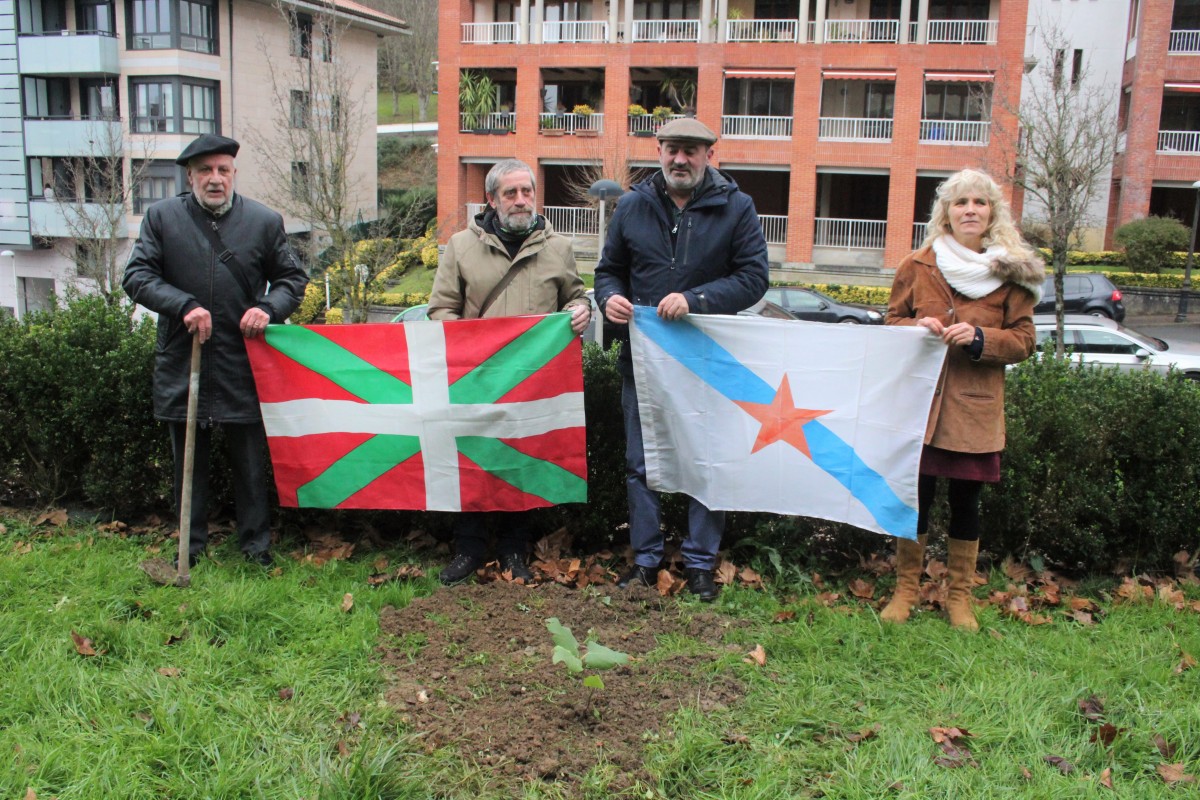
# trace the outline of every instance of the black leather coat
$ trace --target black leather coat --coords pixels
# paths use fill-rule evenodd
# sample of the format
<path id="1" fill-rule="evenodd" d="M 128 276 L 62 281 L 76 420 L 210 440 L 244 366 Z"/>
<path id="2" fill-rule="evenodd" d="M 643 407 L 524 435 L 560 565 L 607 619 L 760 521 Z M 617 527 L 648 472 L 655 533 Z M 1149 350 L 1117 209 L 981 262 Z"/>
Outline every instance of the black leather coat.
<path id="1" fill-rule="evenodd" d="M 135 301 L 158 314 L 153 401 L 155 418 L 166 421 L 186 421 L 192 337 L 183 324 L 184 315 L 198 306 L 207 309 L 213 317 L 213 331 L 202 352 L 198 419 L 203 423 L 252 423 L 261 419 L 257 395 L 239 323 L 246 311 L 255 306 L 267 312 L 272 323 L 283 323 L 301 302 L 309 278 L 288 244 L 281 216 L 267 207 L 235 193 L 231 209 L 218 219 L 203 210 L 205 222 L 216 221 L 222 242 L 237 256 L 222 264 L 189 212 L 188 205 L 198 205 L 190 192 L 156 203 L 147 210 L 123 277 L 123 289 Z M 241 281 L 232 270 L 241 270 Z"/>

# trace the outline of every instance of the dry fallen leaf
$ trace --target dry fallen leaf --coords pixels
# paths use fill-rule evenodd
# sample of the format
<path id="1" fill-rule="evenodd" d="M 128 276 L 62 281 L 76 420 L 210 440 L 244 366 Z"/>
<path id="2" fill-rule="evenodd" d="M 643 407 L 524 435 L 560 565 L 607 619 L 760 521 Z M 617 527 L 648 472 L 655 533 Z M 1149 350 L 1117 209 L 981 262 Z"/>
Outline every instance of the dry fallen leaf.
<path id="1" fill-rule="evenodd" d="M 849 583 L 847 587 L 849 592 L 856 597 L 868 600 L 873 598 L 874 590 L 875 586 L 861 579 L 855 579 Z"/>
<path id="2" fill-rule="evenodd" d="M 337 749 L 340 756 L 344 758 L 350 756 L 350 750 L 348 744 L 343 740 L 338 740 L 337 745 Z"/>
<path id="3" fill-rule="evenodd" d="M 1116 737 L 1126 729 L 1118 728 L 1109 723 L 1104 723 L 1094 732 L 1090 738 L 1090 742 L 1099 742 L 1107 747 L 1111 747 Z"/>
<path id="4" fill-rule="evenodd" d="M 727 586 L 733 584 L 737 578 L 737 566 L 727 559 L 722 559 L 715 572 L 714 578 L 716 583 Z"/>
<path id="5" fill-rule="evenodd" d="M 78 634 L 76 631 L 72 630 L 70 635 L 74 642 L 75 648 L 80 655 L 89 657 L 97 655 L 91 640 Z"/>
<path id="6" fill-rule="evenodd" d="M 1161 734 L 1156 734 L 1152 737 L 1152 741 L 1156 748 L 1164 759 L 1169 759 L 1174 756 L 1176 749 L 1175 745 L 1167 742 Z"/>
<path id="7" fill-rule="evenodd" d="M 1094 695 L 1088 697 L 1077 702 L 1083 716 L 1090 721 L 1098 722 L 1102 722 L 1104 718 L 1104 708 L 1102 699 Z"/>
<path id="8" fill-rule="evenodd" d="M 1169 764 L 1163 763 L 1156 767 L 1157 772 L 1164 782 L 1168 784 L 1185 783 L 1192 783 L 1196 782 L 1195 776 L 1184 773 L 1184 764 L 1180 763 Z"/>
<path id="9" fill-rule="evenodd" d="M 1064 758 L 1054 755 L 1048 755 L 1043 757 L 1043 761 L 1052 766 L 1057 768 L 1064 776 L 1074 771 L 1074 766 Z"/>
<path id="10" fill-rule="evenodd" d="M 658 573 L 656 582 L 656 586 L 659 594 L 665 597 L 677 593 L 684 583 L 681 581 L 677 581 L 669 570 L 661 569 Z"/>
<path id="11" fill-rule="evenodd" d="M 36 518 L 32 524 L 36 527 L 44 524 L 56 527 L 61 527 L 66 525 L 68 521 L 67 512 L 63 509 L 53 509 L 43 513 Z"/>
<path id="12" fill-rule="evenodd" d="M 278 690 L 278 695 L 281 700 L 286 701 L 291 700 L 294 696 L 294 689 L 289 687 L 285 687 Z"/>
<path id="13" fill-rule="evenodd" d="M 1197 662 L 1195 658 L 1185 651 L 1183 651 L 1180 663 L 1173 670 L 1174 674 L 1181 674 L 1185 671 L 1195 667 Z"/>
<path id="14" fill-rule="evenodd" d="M 35 792 L 32 787 L 28 787 L 23 800 L 37 800 L 37 796 Z"/>
<path id="15" fill-rule="evenodd" d="M 173 678 L 178 677 L 181 673 L 180 668 L 168 667 L 165 667 L 155 670 L 160 674 L 166 677 Z"/>
<path id="16" fill-rule="evenodd" d="M 783 610 L 775 614 L 773 618 L 773 622 L 778 623 L 786 622 L 794 620 L 796 616 L 796 611 L 792 610 Z"/>
<path id="17" fill-rule="evenodd" d="M 745 663 L 751 663 L 756 664 L 760 667 L 765 666 L 766 660 L 766 655 L 765 650 L 760 643 L 753 650 L 746 654 L 747 658 L 743 659 Z"/>
<path id="18" fill-rule="evenodd" d="M 1111 774 L 1111 768 L 1105 768 L 1100 775 L 1099 781 L 1100 785 L 1111 790 L 1114 789 Z"/>
<path id="19" fill-rule="evenodd" d="M 353 607 L 354 604 L 353 593 L 345 593 L 341 605 L 341 611 L 348 613 Z"/>

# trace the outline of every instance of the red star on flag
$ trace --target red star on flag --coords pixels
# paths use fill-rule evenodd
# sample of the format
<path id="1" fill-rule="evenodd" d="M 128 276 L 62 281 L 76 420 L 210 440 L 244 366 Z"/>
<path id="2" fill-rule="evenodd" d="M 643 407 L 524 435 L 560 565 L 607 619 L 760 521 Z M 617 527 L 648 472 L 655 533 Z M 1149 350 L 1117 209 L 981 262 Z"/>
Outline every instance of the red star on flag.
<path id="1" fill-rule="evenodd" d="M 784 441 L 811 458 L 811 454 L 803 430 L 805 424 L 821 416 L 831 413 L 831 410 L 820 410 L 796 408 L 793 403 L 787 374 L 785 373 L 773 399 L 770 404 L 755 403 L 744 401 L 735 401 L 738 406 L 759 421 L 761 427 L 751 452 L 755 452 L 776 441 Z"/>

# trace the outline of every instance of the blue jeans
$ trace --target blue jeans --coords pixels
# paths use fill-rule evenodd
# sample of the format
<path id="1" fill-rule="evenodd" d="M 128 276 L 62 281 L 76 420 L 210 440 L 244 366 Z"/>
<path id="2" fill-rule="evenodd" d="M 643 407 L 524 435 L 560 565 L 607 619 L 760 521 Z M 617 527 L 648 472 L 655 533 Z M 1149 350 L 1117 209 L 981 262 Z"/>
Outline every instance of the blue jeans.
<path id="1" fill-rule="evenodd" d="M 630 540 L 635 553 L 635 564 L 649 568 L 658 568 L 664 556 L 664 536 L 661 530 L 659 495 L 647 487 L 644 450 L 636 391 L 633 377 L 623 377 L 621 398 L 626 436 L 626 481 L 629 510 Z M 684 567 L 712 570 L 715 566 L 725 521 L 725 511 L 711 511 L 695 498 L 689 498 L 688 521 L 689 531 L 681 549 Z"/>

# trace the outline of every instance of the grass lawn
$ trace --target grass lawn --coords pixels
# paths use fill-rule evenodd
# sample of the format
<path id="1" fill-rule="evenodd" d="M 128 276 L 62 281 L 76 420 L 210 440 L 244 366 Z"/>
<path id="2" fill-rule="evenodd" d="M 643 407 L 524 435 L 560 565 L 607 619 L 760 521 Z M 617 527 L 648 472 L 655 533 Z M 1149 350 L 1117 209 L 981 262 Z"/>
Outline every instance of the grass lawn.
<path id="1" fill-rule="evenodd" d="M 397 113 L 393 116 L 392 109 L 392 96 L 390 92 L 384 91 L 379 91 L 377 97 L 377 116 L 378 124 L 414 123 L 420 122 L 418 111 L 417 98 L 415 94 L 399 94 Z M 438 95 L 434 94 L 429 99 L 427 109 L 427 122 L 437 122 Z"/>
<path id="2" fill-rule="evenodd" d="M 0 669 L 5 677 L 0 723 L 0 796 L 4 798 L 392 798 L 506 798 L 514 795 L 489 788 L 488 773 L 452 748 L 421 741 L 383 699 L 389 676 L 376 661 L 380 611 L 438 591 L 430 577 L 369 585 L 369 575 L 414 559 L 407 550 L 369 551 L 364 543 L 350 559 L 310 563 L 282 556 L 271 574 L 245 564 L 229 542 L 201 562 L 188 589 L 155 586 L 136 566 L 163 543 L 158 536 L 115 535 L 92 527 L 32 528 L 28 519 L 0 511 Z M 681 701 L 666 733 L 645 740 L 645 767 L 653 779 L 619 795 L 609 792 L 603 766 L 576 785 L 572 796 L 647 798 L 1176 798 L 1197 796 L 1195 783 L 1167 783 L 1174 774 L 1200 775 L 1200 668 L 1186 668 L 1191 655 L 1200 655 L 1200 590 L 1187 585 L 1183 611 L 1160 599 L 1117 603 L 1109 595 L 1116 585 L 1106 580 L 1088 584 L 1100 607 L 1095 625 L 1080 624 L 1055 611 L 1049 624 L 1029 625 L 982 608 L 980 635 L 953 632 L 935 613 L 919 613 L 904 627 L 883 627 L 871 606 L 852 599 L 833 602 L 807 582 L 759 591 L 727 587 L 713 609 L 748 624 L 725 635 L 731 647 L 710 669 L 733 673 L 747 687 L 744 701 L 702 716 Z M 966 730 L 951 755 L 931 738 L 931 727 Z M 535 782 L 522 789 L 527 798 L 567 797 L 560 784 Z M 1103 702 L 1105 729 L 1081 710 L 1080 701 Z M 766 650 L 764 667 L 742 659 L 757 644 Z M 659 647 L 674 651 L 695 645 L 675 635 Z M 87 638 L 96 655 L 81 655 L 71 633 Z M 422 642 L 407 642 L 412 658 L 420 659 Z M 989 588 L 1003 589 L 1008 579 L 996 573 Z M 444 612 L 451 626 L 457 608 L 450 602 Z M 828 587 L 849 599 L 845 586 Z"/>

